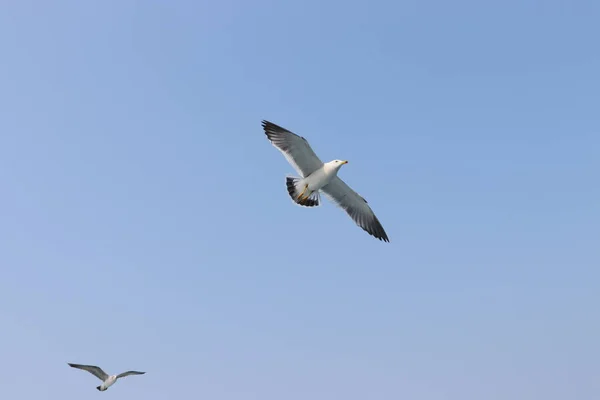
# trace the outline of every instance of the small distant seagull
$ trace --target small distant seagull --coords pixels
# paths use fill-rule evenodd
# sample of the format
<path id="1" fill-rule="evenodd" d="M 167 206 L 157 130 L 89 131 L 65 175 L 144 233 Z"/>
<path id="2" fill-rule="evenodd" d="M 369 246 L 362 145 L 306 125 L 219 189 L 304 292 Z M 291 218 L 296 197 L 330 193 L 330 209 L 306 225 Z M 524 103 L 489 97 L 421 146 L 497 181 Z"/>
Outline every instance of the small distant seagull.
<path id="1" fill-rule="evenodd" d="M 301 206 L 312 207 L 320 205 L 320 190 L 332 201 L 347 212 L 357 225 L 377 239 L 389 242 L 387 235 L 379 221 L 369 206 L 366 200 L 353 190 L 337 176 L 339 169 L 349 161 L 335 160 L 323 163 L 316 155 L 305 138 L 297 135 L 271 122 L 263 120 L 262 125 L 267 137 L 276 148 L 281 151 L 289 163 L 294 167 L 301 177 L 286 177 L 287 190 L 293 201 Z"/>
<path id="2" fill-rule="evenodd" d="M 129 371 L 116 375 L 109 375 L 100 368 L 96 366 L 67 363 L 70 367 L 81 369 L 89 372 L 104 382 L 100 385 L 95 388 L 100 391 L 105 391 L 111 386 L 120 378 L 131 375 L 141 375 L 146 373 L 144 372 L 133 371 Z"/>

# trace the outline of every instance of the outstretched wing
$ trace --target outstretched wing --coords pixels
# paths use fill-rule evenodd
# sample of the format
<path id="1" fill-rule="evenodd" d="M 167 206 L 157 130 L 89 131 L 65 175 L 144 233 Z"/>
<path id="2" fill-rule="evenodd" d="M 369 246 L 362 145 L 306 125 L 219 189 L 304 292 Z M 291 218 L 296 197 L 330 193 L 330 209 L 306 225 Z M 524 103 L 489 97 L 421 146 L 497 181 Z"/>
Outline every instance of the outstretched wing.
<path id="1" fill-rule="evenodd" d="M 371 235 L 386 242 L 389 242 L 387 235 L 379 221 L 367 203 L 367 201 L 356 192 L 349 187 L 346 183 L 336 176 L 332 181 L 321 189 L 334 203 L 345 210 L 349 216 L 353 219 L 356 224 Z"/>
<path id="2" fill-rule="evenodd" d="M 120 378 L 122 378 L 131 375 L 140 375 L 145 374 L 145 372 L 133 371 L 126 371 L 128 372 L 124 372 L 118 375 L 117 374 L 117 379 Z"/>
<path id="3" fill-rule="evenodd" d="M 74 368 L 81 369 L 89 372 L 101 380 L 104 381 L 108 378 L 108 374 L 107 374 L 100 368 L 96 366 L 75 364 L 69 363 L 68 364 L 68 365 Z"/>
<path id="4" fill-rule="evenodd" d="M 314 152 L 305 138 L 297 135 L 277 125 L 263 119 L 262 125 L 266 135 L 271 142 L 277 149 L 281 151 L 288 161 L 302 177 L 306 177 L 323 165 L 323 163 Z"/>

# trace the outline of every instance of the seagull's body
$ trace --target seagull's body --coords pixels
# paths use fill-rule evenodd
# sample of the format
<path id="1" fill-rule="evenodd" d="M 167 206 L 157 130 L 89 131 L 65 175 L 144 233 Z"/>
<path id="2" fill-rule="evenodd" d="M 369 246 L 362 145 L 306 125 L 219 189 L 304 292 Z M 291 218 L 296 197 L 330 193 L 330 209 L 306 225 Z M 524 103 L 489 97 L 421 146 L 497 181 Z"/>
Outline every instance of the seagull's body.
<path id="1" fill-rule="evenodd" d="M 341 166 L 347 163 L 347 161 L 335 160 L 329 163 L 325 163 L 318 169 L 302 180 L 306 187 L 306 190 L 308 193 L 317 192 L 324 187 L 330 183 L 334 177 L 336 177 L 338 171 Z"/>
<path id="2" fill-rule="evenodd" d="M 116 383 L 117 377 L 116 375 L 111 375 L 99 386 L 96 388 L 100 391 L 105 391 L 111 386 L 115 383 Z"/>
<path id="3" fill-rule="evenodd" d="M 145 372 L 133 371 L 129 371 L 116 375 L 109 375 L 100 368 L 96 366 L 88 365 L 84 365 L 68 363 L 68 365 L 74 368 L 85 370 L 89 372 L 101 380 L 103 383 L 95 388 L 100 391 L 105 391 L 117 381 L 117 379 L 130 375 L 140 375 L 145 374 Z"/>
<path id="4" fill-rule="evenodd" d="M 294 167 L 301 177 L 286 177 L 286 183 L 288 192 L 293 201 L 301 206 L 312 207 L 320 205 L 320 195 L 321 191 L 337 205 L 345 210 L 358 226 L 379 240 L 390 242 L 381 224 L 369 206 L 366 200 L 353 190 L 337 176 L 339 169 L 349 161 L 335 160 L 324 163 L 316 156 L 306 139 L 268 121 L 262 121 L 262 125 L 267 137 L 276 148 L 281 151 L 290 164 Z"/>

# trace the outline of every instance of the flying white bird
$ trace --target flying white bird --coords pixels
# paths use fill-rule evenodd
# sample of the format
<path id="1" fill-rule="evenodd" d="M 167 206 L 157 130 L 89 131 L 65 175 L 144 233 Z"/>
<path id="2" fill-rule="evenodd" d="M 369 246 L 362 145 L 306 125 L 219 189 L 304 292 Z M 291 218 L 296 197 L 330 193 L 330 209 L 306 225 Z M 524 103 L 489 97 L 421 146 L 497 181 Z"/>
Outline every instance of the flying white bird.
<path id="1" fill-rule="evenodd" d="M 294 167 L 301 177 L 286 177 L 287 190 L 293 201 L 301 206 L 312 207 L 320 205 L 320 190 L 338 206 L 345 210 L 358 226 L 379 240 L 389 242 L 387 235 L 379 221 L 369 206 L 366 200 L 353 190 L 337 176 L 339 169 L 349 161 L 335 160 L 323 163 L 316 155 L 305 138 L 297 135 L 271 122 L 263 120 L 262 125 L 267 137 L 276 148 L 280 150 L 290 164 Z"/>
<path id="2" fill-rule="evenodd" d="M 67 363 L 70 367 L 81 369 L 89 372 L 104 382 L 100 385 L 95 388 L 100 391 L 105 391 L 111 386 L 120 378 L 131 375 L 141 375 L 146 373 L 144 372 L 133 371 L 129 371 L 116 375 L 109 375 L 100 368 L 96 366 Z"/>

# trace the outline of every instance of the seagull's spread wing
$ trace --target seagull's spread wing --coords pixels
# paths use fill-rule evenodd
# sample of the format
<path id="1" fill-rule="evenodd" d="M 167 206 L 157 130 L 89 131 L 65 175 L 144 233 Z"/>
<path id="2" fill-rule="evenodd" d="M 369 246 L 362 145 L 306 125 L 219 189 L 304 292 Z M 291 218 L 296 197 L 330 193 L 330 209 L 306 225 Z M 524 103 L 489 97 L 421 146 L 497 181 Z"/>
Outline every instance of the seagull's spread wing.
<path id="1" fill-rule="evenodd" d="M 128 372 L 124 372 L 118 375 L 117 374 L 117 378 L 122 378 L 131 375 L 140 375 L 145 374 L 145 372 L 131 371 L 126 371 Z"/>
<path id="2" fill-rule="evenodd" d="M 262 125 L 266 135 L 271 142 L 277 149 L 281 151 L 288 161 L 297 171 L 302 177 L 306 177 L 323 165 L 322 161 L 316 155 L 305 138 L 297 135 L 279 126 L 268 121 L 263 120 Z"/>
<path id="3" fill-rule="evenodd" d="M 366 200 L 348 186 L 346 183 L 336 176 L 332 181 L 321 189 L 330 199 L 340 207 L 344 209 L 347 213 L 355 222 L 359 226 L 371 235 L 386 242 L 390 242 L 381 224 L 369 206 Z"/>
<path id="4" fill-rule="evenodd" d="M 87 365 L 83 365 L 68 363 L 69 366 L 87 371 L 89 372 L 101 380 L 104 381 L 108 378 L 108 374 L 107 374 L 100 368 L 96 366 Z"/>

